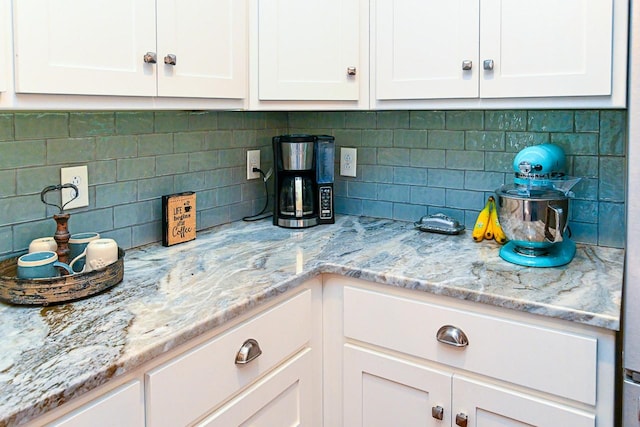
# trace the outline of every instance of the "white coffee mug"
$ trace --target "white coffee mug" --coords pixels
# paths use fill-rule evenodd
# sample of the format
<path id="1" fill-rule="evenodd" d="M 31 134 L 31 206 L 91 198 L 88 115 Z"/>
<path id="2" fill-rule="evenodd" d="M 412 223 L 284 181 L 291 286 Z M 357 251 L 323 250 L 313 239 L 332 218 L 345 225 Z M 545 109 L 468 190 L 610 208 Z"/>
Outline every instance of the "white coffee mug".
<path id="1" fill-rule="evenodd" d="M 29 253 L 45 251 L 49 251 L 56 252 L 57 250 L 57 243 L 53 237 L 43 237 L 32 240 L 30 243 L 28 251 Z"/>
<path id="2" fill-rule="evenodd" d="M 72 268 L 77 261 L 84 259 L 84 268 L 78 273 L 84 273 L 103 268 L 117 261 L 118 259 L 118 247 L 115 240 L 107 238 L 100 238 L 89 242 L 82 254 L 75 258 L 70 264 Z"/>

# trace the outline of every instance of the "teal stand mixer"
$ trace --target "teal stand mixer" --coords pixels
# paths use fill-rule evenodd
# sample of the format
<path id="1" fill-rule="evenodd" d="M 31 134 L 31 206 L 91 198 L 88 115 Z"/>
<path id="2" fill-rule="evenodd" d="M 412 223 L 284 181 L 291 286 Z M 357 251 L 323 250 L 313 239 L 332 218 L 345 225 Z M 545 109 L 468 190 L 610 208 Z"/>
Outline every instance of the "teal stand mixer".
<path id="1" fill-rule="evenodd" d="M 509 241 L 500 249 L 500 257 L 509 262 L 520 265 L 534 267 L 554 267 L 568 264 L 573 258 L 576 251 L 575 243 L 568 236 L 569 201 L 573 194 L 570 190 L 580 179 L 565 175 L 566 161 L 565 154 L 561 147 L 553 144 L 542 144 L 523 149 L 514 157 L 513 166 L 515 175 L 513 184 L 503 186 L 496 191 L 497 213 L 502 228 Z"/>

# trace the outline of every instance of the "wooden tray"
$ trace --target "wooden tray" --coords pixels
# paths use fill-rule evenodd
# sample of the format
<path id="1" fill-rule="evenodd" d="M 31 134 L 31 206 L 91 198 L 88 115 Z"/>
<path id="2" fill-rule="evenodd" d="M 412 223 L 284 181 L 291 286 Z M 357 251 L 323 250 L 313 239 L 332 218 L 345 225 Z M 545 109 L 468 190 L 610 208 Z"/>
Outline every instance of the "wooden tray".
<path id="1" fill-rule="evenodd" d="M 89 272 L 52 278 L 38 279 L 21 279 L 16 277 L 17 265 L 17 257 L 0 261 L 0 301 L 11 304 L 26 305 L 46 305 L 71 301 L 91 296 L 101 292 L 121 282 L 124 274 L 124 258 L 125 252 L 122 248 L 118 248 L 118 261 L 103 268 Z"/>

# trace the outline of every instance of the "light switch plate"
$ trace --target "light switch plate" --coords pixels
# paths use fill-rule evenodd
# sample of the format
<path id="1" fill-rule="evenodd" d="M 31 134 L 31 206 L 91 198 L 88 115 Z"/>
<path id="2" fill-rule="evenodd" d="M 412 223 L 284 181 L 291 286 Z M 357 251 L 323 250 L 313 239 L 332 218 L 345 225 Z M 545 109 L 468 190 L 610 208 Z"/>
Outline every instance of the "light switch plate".
<path id="1" fill-rule="evenodd" d="M 340 156 L 340 175 L 345 176 L 356 177 L 357 157 L 357 149 L 353 148 L 341 147 Z"/>
<path id="2" fill-rule="evenodd" d="M 62 199 L 61 200 L 65 210 L 89 206 L 88 181 L 88 176 L 87 165 L 81 166 L 61 168 L 61 184 L 71 183 L 78 187 L 79 193 L 79 197 L 69 202 L 74 196 L 74 190 L 71 188 L 62 189 L 61 194 Z"/>

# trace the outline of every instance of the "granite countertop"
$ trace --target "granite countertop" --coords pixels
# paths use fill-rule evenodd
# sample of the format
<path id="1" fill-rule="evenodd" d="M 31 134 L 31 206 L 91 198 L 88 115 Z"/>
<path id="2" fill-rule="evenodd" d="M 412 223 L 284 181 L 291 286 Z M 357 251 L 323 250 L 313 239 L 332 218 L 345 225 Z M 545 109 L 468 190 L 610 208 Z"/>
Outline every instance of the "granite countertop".
<path id="1" fill-rule="evenodd" d="M 494 242 L 474 243 L 469 232 L 454 236 L 419 232 L 410 223 L 361 217 L 339 216 L 335 225 L 325 225 L 303 230 L 292 230 L 274 227 L 270 220 L 231 223 L 199 233 L 196 240 L 167 248 L 157 244 L 129 250 L 126 255 L 124 281 L 108 291 L 84 300 L 47 307 L 0 306 L 0 426 L 23 423 L 164 353 L 321 273 L 332 273 L 562 319 L 612 330 L 619 330 L 624 250 L 580 245 L 574 260 L 567 266 L 555 268 L 530 268 L 513 265 L 498 258 L 499 246 Z"/>

